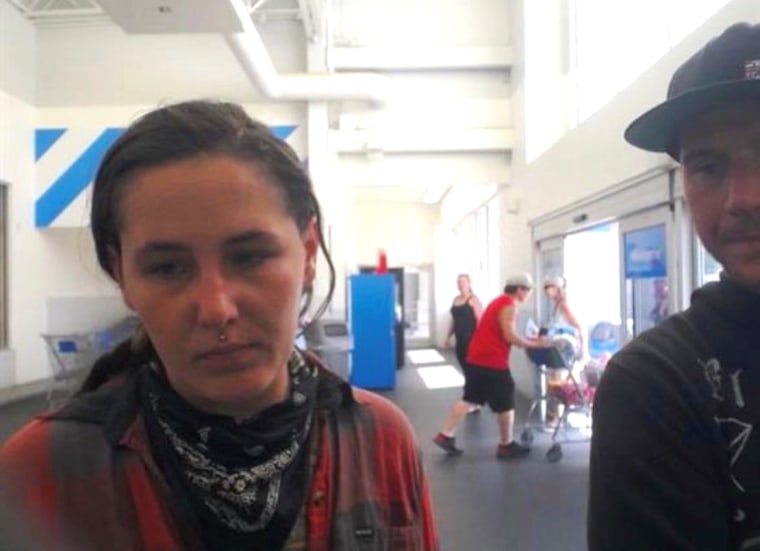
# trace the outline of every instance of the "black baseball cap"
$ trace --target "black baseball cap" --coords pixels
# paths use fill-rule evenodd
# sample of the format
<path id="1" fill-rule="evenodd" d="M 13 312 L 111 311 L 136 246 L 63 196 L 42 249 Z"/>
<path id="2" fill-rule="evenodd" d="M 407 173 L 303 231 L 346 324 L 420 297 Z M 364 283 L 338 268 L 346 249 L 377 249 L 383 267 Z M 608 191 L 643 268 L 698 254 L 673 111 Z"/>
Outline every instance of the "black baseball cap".
<path id="1" fill-rule="evenodd" d="M 715 107 L 721 107 L 738 100 L 760 100 L 760 24 L 739 23 L 732 26 L 711 41 L 679 67 L 672 77 L 667 94 L 667 100 L 640 116 L 629 125 L 624 134 L 626 140 L 633 145 L 649 151 L 667 153 L 678 161 L 679 155 L 678 133 L 684 124 L 700 113 Z"/>

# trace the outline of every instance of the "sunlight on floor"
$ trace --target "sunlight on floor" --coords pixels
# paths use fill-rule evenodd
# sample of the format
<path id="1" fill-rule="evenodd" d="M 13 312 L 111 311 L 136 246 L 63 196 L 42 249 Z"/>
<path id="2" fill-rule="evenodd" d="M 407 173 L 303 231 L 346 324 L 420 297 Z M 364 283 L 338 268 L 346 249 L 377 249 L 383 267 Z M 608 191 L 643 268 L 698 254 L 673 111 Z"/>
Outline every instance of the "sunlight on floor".
<path id="1" fill-rule="evenodd" d="M 417 350 L 410 350 L 406 353 L 409 359 L 414 365 L 425 364 L 444 363 L 446 360 L 439 352 L 434 349 L 421 349 Z"/>
<path id="2" fill-rule="evenodd" d="M 436 389 L 457 387 L 461 387 L 464 383 L 463 377 L 459 371 L 451 365 L 445 364 L 437 366 L 417 368 L 417 371 L 428 389 Z"/>

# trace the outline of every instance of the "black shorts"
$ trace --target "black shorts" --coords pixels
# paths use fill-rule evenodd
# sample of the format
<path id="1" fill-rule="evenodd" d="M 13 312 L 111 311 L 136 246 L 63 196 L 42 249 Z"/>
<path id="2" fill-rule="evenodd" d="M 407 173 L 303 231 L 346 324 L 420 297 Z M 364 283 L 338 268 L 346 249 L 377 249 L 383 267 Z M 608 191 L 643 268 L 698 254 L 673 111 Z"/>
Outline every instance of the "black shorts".
<path id="1" fill-rule="evenodd" d="M 467 403 L 482 405 L 487 403 L 495 413 L 501 413 L 514 409 L 514 397 L 515 385 L 514 380 L 509 370 L 497 370 L 485 367 L 469 364 L 464 371 L 465 379 L 463 398 Z"/>

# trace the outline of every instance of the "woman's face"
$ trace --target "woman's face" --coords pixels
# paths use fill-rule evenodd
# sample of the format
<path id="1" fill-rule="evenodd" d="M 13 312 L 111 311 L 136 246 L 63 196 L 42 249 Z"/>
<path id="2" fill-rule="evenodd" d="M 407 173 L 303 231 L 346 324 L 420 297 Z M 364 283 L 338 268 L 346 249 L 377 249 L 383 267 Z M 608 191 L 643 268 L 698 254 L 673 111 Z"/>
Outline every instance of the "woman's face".
<path id="1" fill-rule="evenodd" d="M 310 223 L 303 233 L 286 213 L 279 189 L 259 167 L 222 154 L 174 162 L 138 173 L 126 187 L 119 209 L 121 254 L 113 256 L 114 268 L 125 302 L 139 315 L 175 390 L 187 400 L 203 410 L 240 418 L 250 416 L 284 398 L 288 385 L 286 363 L 292 350 L 302 289 L 313 281 L 318 243 L 315 222 Z M 223 327 L 226 340 L 218 340 Z"/>
<path id="2" fill-rule="evenodd" d="M 555 285 L 549 284 L 544 286 L 544 291 L 547 297 L 551 299 L 555 299 L 558 295 L 559 291 L 558 287 Z"/>
<path id="3" fill-rule="evenodd" d="M 470 292 L 470 282 L 468 277 L 464 276 L 458 276 L 457 281 L 457 288 L 461 294 L 466 294 Z"/>

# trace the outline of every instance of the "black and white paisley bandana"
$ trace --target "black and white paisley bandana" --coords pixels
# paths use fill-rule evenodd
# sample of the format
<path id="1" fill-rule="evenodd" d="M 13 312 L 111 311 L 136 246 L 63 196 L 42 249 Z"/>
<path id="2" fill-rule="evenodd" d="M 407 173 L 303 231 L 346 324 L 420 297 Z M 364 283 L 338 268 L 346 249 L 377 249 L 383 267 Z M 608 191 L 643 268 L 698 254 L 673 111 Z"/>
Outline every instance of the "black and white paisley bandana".
<path id="1" fill-rule="evenodd" d="M 164 463 L 174 464 L 182 475 L 181 484 L 190 495 L 195 512 L 202 517 L 210 515 L 227 530 L 241 534 L 261 531 L 278 522 L 278 517 L 296 517 L 306 491 L 304 480 L 305 451 L 315 408 L 318 378 L 316 366 L 306 363 L 298 351 L 294 351 L 287 364 L 290 380 L 289 395 L 285 400 L 266 409 L 253 418 L 239 423 L 230 417 L 205 413 L 191 406 L 171 388 L 159 369 L 147 369 L 143 371 L 142 399 L 150 434 L 160 434 L 169 445 L 163 447 Z"/>

